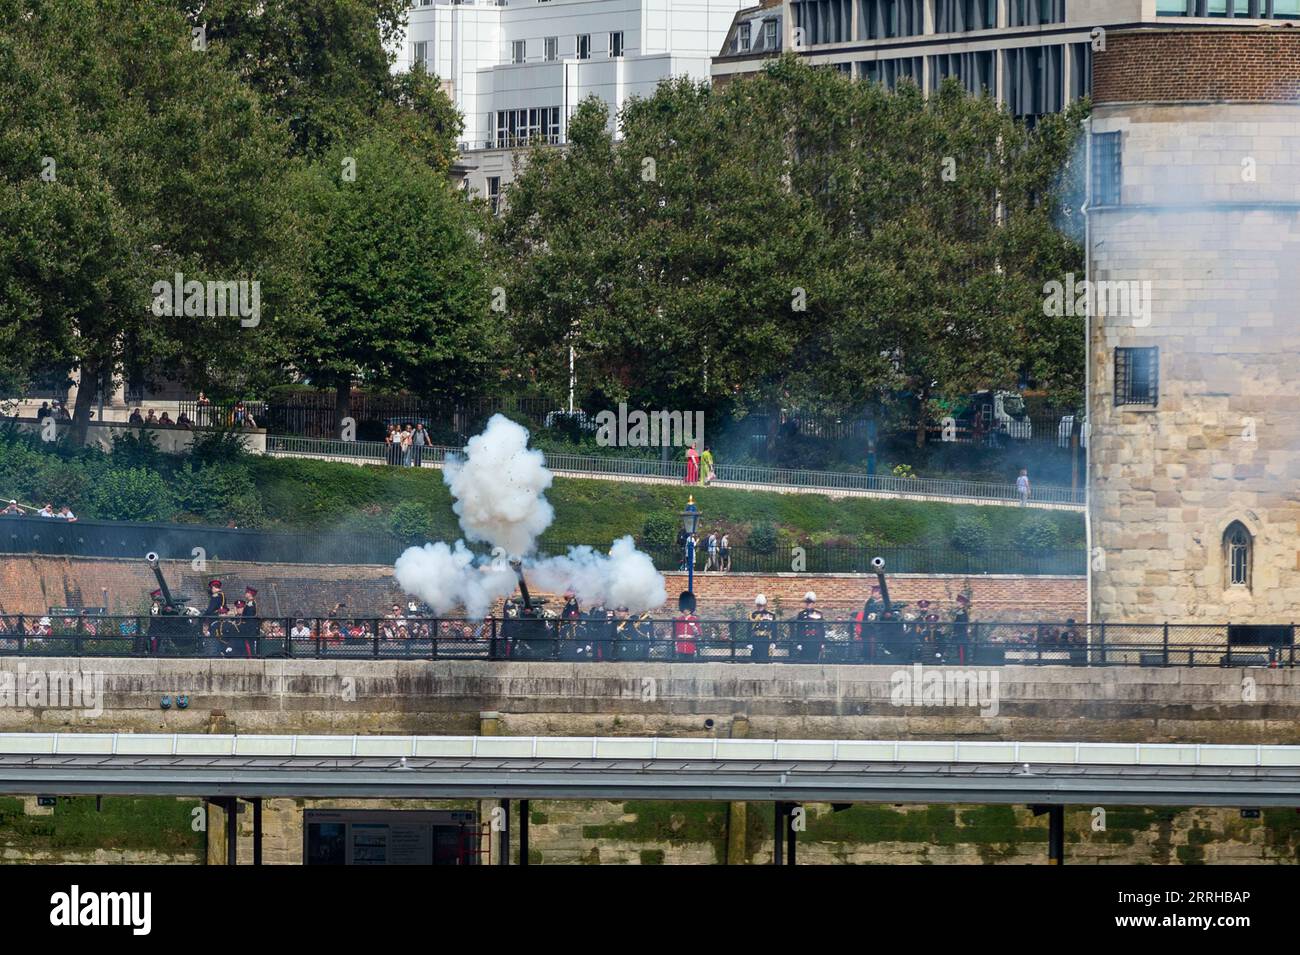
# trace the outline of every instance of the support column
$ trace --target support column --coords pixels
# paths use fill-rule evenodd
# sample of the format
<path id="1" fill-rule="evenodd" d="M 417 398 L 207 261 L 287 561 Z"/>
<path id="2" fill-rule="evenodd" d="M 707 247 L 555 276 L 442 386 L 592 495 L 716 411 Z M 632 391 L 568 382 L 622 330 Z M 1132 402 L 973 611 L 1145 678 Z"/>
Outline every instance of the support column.
<path id="1" fill-rule="evenodd" d="M 519 800 L 519 865 L 528 865 L 529 841 L 529 817 L 530 809 L 528 799 Z"/>
<path id="2" fill-rule="evenodd" d="M 510 842 L 509 838 L 510 818 L 510 799 L 502 799 L 499 804 L 502 811 L 502 825 L 499 838 L 500 865 L 510 865 Z"/>
<path id="3" fill-rule="evenodd" d="M 1064 817 L 1065 807 L 1061 805 L 1054 805 L 1049 807 L 1049 838 L 1048 843 L 1049 865 L 1062 865 L 1064 853 Z"/>
<path id="4" fill-rule="evenodd" d="M 792 866 L 797 864 L 796 859 L 796 830 L 794 825 L 793 812 L 797 804 L 787 804 L 786 810 L 787 848 L 787 854 L 788 858 L 786 864 Z"/>
<path id="5" fill-rule="evenodd" d="M 785 835 L 785 825 L 786 819 L 783 802 L 774 803 L 775 810 L 774 831 L 774 842 L 773 865 L 778 866 L 784 865 L 783 854 Z"/>
<path id="6" fill-rule="evenodd" d="M 225 800 L 225 812 L 226 816 L 225 825 L 227 856 L 227 866 L 237 866 L 238 826 L 237 822 L 238 808 L 238 798 L 230 797 Z"/>
<path id="7" fill-rule="evenodd" d="M 251 800 L 253 809 L 253 865 L 258 866 L 263 865 L 263 805 L 261 796 Z"/>
<path id="8" fill-rule="evenodd" d="M 745 842 L 747 815 L 747 807 L 744 801 L 728 803 L 727 822 L 726 865 L 746 865 Z M 747 715 L 733 715 L 731 730 L 731 738 L 735 739 L 748 738 L 749 724 Z"/>
<path id="9" fill-rule="evenodd" d="M 478 801 L 478 811 L 480 823 L 480 840 L 479 844 L 480 858 L 491 860 L 492 854 L 499 850 L 492 825 L 482 827 L 482 820 L 494 820 L 494 810 L 499 808 L 494 800 L 483 799 Z M 479 736 L 502 736 L 500 713 L 496 711 L 479 711 Z M 508 860 L 496 860 L 496 864 L 506 864 Z"/>

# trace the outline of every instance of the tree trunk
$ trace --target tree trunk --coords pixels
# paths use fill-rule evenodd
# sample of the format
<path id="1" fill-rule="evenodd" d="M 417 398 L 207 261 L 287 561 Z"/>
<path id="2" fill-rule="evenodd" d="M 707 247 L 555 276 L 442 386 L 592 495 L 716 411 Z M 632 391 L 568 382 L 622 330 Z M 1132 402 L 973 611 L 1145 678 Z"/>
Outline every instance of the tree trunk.
<path id="1" fill-rule="evenodd" d="M 918 412 L 916 436 L 916 447 L 919 449 L 924 448 L 926 443 L 927 429 L 926 407 L 928 399 L 928 393 L 922 392 L 918 394 Z"/>
<path id="2" fill-rule="evenodd" d="M 343 426 L 343 419 L 349 417 L 350 413 L 351 381 L 350 376 L 339 379 L 336 386 L 335 417 L 335 431 L 340 433 Z"/>
<path id="3" fill-rule="evenodd" d="M 79 448 L 85 446 L 91 410 L 99 389 L 106 386 L 101 380 L 102 370 L 100 362 L 89 358 L 83 358 L 80 364 L 79 385 L 73 411 L 70 441 L 73 446 Z"/>

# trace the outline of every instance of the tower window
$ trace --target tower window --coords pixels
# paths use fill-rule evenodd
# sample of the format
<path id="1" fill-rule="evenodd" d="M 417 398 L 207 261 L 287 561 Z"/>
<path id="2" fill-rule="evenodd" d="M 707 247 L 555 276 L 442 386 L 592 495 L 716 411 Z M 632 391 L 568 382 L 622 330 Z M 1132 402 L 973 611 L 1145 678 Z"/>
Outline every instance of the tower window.
<path id="1" fill-rule="evenodd" d="M 1158 403 L 1158 347 L 1153 347 L 1139 348 L 1116 348 L 1115 353 L 1115 381 L 1114 402 L 1116 406 L 1134 405 L 1155 407 Z"/>
<path id="2" fill-rule="evenodd" d="M 1122 180 L 1122 161 L 1120 133 L 1116 132 L 1094 133 L 1092 137 L 1091 178 L 1091 206 L 1113 206 L 1120 204 Z"/>
<path id="3" fill-rule="evenodd" d="M 1251 584 L 1252 538 L 1246 527 L 1239 521 L 1234 521 L 1226 530 L 1224 536 L 1224 544 L 1226 568 L 1226 579 L 1230 586 L 1241 586 L 1249 588 Z"/>

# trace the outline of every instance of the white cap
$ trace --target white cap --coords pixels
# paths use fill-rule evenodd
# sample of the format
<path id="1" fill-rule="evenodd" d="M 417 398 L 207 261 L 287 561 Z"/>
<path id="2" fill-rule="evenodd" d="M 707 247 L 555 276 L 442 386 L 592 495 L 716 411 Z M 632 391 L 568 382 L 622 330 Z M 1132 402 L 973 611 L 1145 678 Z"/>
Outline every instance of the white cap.
<path id="1" fill-rule="evenodd" d="M 807 591 L 804 597 L 804 601 L 816 601 L 816 594 L 812 591 Z"/>
<path id="2" fill-rule="evenodd" d="M 766 596 L 760 593 L 755 597 L 754 604 L 761 606 L 765 606 L 767 602 Z"/>

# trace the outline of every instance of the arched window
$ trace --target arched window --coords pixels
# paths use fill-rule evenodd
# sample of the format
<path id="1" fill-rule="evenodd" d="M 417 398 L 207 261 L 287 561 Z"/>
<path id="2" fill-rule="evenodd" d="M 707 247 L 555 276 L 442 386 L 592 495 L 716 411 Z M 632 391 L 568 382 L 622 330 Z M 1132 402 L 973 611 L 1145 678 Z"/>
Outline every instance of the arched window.
<path id="1" fill-rule="evenodd" d="M 1224 545 L 1226 568 L 1227 572 L 1225 576 L 1228 585 L 1249 587 L 1251 583 L 1252 538 L 1246 527 L 1240 521 L 1235 521 L 1226 528 L 1224 536 Z"/>

